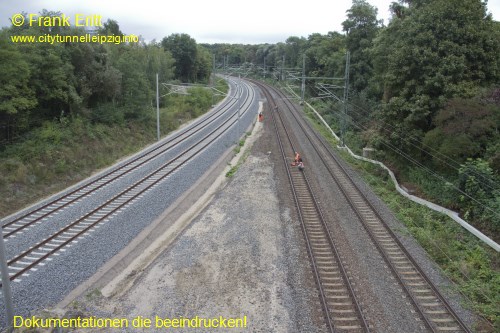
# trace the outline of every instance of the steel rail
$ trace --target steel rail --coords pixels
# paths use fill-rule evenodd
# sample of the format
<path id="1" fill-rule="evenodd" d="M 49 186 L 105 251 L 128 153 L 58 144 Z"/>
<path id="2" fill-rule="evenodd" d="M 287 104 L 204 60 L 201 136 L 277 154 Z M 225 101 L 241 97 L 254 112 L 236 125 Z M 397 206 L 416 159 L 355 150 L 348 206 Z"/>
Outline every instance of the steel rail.
<path id="1" fill-rule="evenodd" d="M 445 314 L 440 310 L 425 310 L 424 307 L 429 306 L 434 308 L 438 307 L 440 302 L 459 327 L 453 331 L 458 331 L 471 333 L 472 332 L 458 316 L 453 309 L 434 284 L 427 276 L 391 229 L 356 184 L 345 168 L 331 150 L 329 146 L 312 128 L 309 123 L 305 122 L 306 129 L 295 113 L 299 112 L 294 104 L 289 102 L 295 112 L 290 112 L 326 167 L 334 181 L 336 182 L 344 196 L 362 223 L 364 228 L 386 263 L 391 270 L 419 313 L 427 327 L 434 332 L 453 329 L 454 327 L 439 325 L 448 322 L 446 318 L 441 318 Z M 376 226 L 375 222 L 368 220 L 361 211 L 360 207 L 360 203 L 355 203 L 352 198 L 353 194 L 357 196 L 375 217 L 377 221 L 383 226 L 383 230 L 377 228 L 377 232 L 386 232 L 391 238 L 410 263 L 413 268 L 432 291 L 439 303 L 426 302 L 418 300 L 419 295 L 414 295 L 417 291 L 422 292 L 426 289 L 413 288 L 404 280 L 409 280 L 404 276 L 409 275 L 408 266 L 401 266 L 405 269 L 398 268 L 380 241 L 370 225 Z M 332 170 L 330 164 L 325 160 L 324 155 L 320 152 L 308 133 L 312 133 L 334 163 L 337 170 Z M 343 184 L 339 179 L 341 174 L 349 183 L 349 185 Z M 346 186 L 351 186 L 354 193 L 349 193 Z M 422 286 L 417 282 L 412 282 L 417 286 Z M 283 95 L 282 91 L 277 91 L 277 94 Z M 439 318 L 434 318 L 430 315 L 437 315 Z M 288 99 L 284 99 L 286 104 Z"/>
<path id="2" fill-rule="evenodd" d="M 332 333 L 347 330 L 356 330 L 369 333 L 369 328 L 356 297 L 348 276 L 347 272 L 343 266 L 341 258 L 326 223 L 322 212 L 308 180 L 306 173 L 295 171 L 296 175 L 291 171 L 286 158 L 285 148 L 281 139 L 277 123 L 281 123 L 290 147 L 295 150 L 290 135 L 280 114 L 270 111 L 278 142 L 287 173 L 298 214 L 316 282 L 320 295 L 320 299 L 328 328 Z M 326 238 L 333 260 L 326 260 L 331 267 L 325 268 L 315 262 L 320 260 L 316 256 L 324 256 L 321 242 L 316 239 Z M 346 303 L 335 302 L 336 309 L 330 307 L 333 303 L 328 300 L 326 285 L 330 285 L 328 292 L 346 292 L 350 296 L 341 295 L 329 296 L 340 298 L 349 297 L 350 302 Z M 342 283 L 324 282 L 333 279 L 337 280 L 331 271 L 324 270 L 332 268 L 340 272 Z M 264 92 L 269 102 L 274 101 L 265 86 L 255 82 Z M 314 206 L 317 216 L 313 213 L 303 211 L 310 203 Z M 319 236 L 315 226 L 317 218 L 322 231 Z M 354 311 L 358 321 L 353 325 L 353 317 L 348 317 Z M 300 188 L 305 188 L 307 193 L 300 193 Z M 320 251 L 317 246 L 321 246 L 321 253 L 316 253 Z M 276 120 L 275 114 L 279 117 L 280 121 Z M 339 316 L 331 316 L 337 312 Z M 301 178 L 304 184 L 301 185 Z"/>
<path id="3" fill-rule="evenodd" d="M 218 110 L 194 125 L 181 131 L 158 146 L 134 158 L 122 165 L 100 176 L 88 183 L 82 185 L 56 199 L 50 201 L 45 204 L 2 225 L 3 233 L 3 238 L 9 238 L 22 230 L 32 226 L 43 219 L 64 208 L 78 201 L 84 197 L 110 184 L 114 181 L 151 161 L 162 154 L 174 148 L 182 142 L 192 137 L 197 133 L 211 124 L 224 115 L 236 102 L 229 98 Z M 12 226 L 25 219 L 31 220 L 19 226 Z M 181 139 L 170 146 L 168 145 L 178 139 Z M 77 193 L 89 188 L 89 190 L 83 193 Z M 108 177 L 112 177 L 100 183 L 98 183 Z M 51 209 L 49 207 L 57 205 L 58 206 Z M 247 93 L 245 102 L 249 98 Z M 38 215 L 31 219 L 32 215 Z M 136 161 L 138 164 L 132 166 Z M 42 212 L 46 209 L 50 211 Z"/>
<path id="4" fill-rule="evenodd" d="M 52 235 L 14 257 L 8 261 L 8 266 L 12 267 L 23 259 L 38 251 L 46 252 L 37 258 L 28 264 L 23 263 L 19 264 L 23 268 L 16 268 L 14 273 L 9 275 L 10 281 L 28 272 L 55 253 L 59 251 L 78 238 L 86 234 L 100 223 L 106 220 L 111 215 L 118 211 L 145 192 L 152 188 L 171 174 L 187 162 L 197 156 L 208 146 L 232 128 L 238 120 L 236 112 L 223 122 L 215 129 L 187 149 L 181 152 L 174 158 L 169 161 L 164 165 L 113 197 L 78 219 L 62 228 Z M 85 220 L 115 203 L 120 199 L 125 197 L 126 199 L 110 210 L 100 216 L 89 224 L 83 224 Z M 154 177 L 169 167 L 175 162 L 195 148 L 198 148 L 193 154 L 167 172 L 156 179 Z M 58 241 L 59 245 L 53 246 L 50 251 L 40 250 L 44 246 L 58 237 L 64 238 L 64 241 Z M 132 191 L 145 183 L 152 178 L 152 182 L 132 195 L 127 197 Z M 80 231 L 72 232 L 72 228 L 81 227 L 80 225 L 85 225 Z M 60 237 L 65 233 L 72 235 L 70 236 Z M 203 141 L 207 141 L 203 146 L 199 147 Z M 250 109 L 248 108 L 243 111 L 243 115 Z M 249 94 L 246 98 L 245 103 L 248 99 Z M 215 133 L 221 129 L 220 133 Z"/>

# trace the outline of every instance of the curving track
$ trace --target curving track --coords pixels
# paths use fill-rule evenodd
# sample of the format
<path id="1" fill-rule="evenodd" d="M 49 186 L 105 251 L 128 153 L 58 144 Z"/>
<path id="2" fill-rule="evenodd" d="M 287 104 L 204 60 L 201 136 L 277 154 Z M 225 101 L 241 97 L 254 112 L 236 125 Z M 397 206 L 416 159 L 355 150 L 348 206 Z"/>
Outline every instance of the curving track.
<path id="1" fill-rule="evenodd" d="M 85 184 L 78 186 L 70 191 L 31 210 L 13 217 L 2 223 L 3 235 L 14 253 L 8 261 L 9 275 L 11 280 L 19 281 L 19 277 L 37 271 L 37 266 L 44 265 L 80 239 L 89 235 L 106 222 L 123 211 L 131 207 L 147 193 L 169 178 L 175 172 L 204 152 L 205 149 L 239 125 L 239 116 L 234 110 L 240 102 L 233 98 L 226 100 L 213 112 L 142 154 L 138 155 L 114 169 Z M 52 233 L 33 237 L 26 241 L 25 233 L 33 234 L 38 230 L 45 230 L 53 218 L 66 209 L 77 207 L 85 200 L 106 187 L 116 189 L 111 196 L 104 201 L 92 206 L 79 217 L 73 220 L 66 220 L 60 228 Z M 243 89 L 242 116 L 249 111 L 255 99 L 255 93 L 248 84 L 239 84 L 236 89 Z M 118 184 L 124 177 L 129 177 L 135 172 L 139 173 L 134 180 L 119 188 Z"/>
<path id="2" fill-rule="evenodd" d="M 299 118 L 297 109 L 282 92 L 268 86 L 260 85 L 263 90 L 271 90 L 283 99 L 286 110 L 280 109 L 276 118 L 280 118 L 280 112 L 288 112 L 312 145 L 331 176 L 339 186 L 344 196 L 359 219 L 371 240 L 403 290 L 411 301 L 413 312 L 418 313 L 427 331 L 436 332 L 472 332 L 455 313 L 453 309 L 400 242 L 396 236 L 359 189 L 323 139 L 305 122 Z M 332 271 L 337 264 L 338 256 L 329 258 L 318 257 L 317 253 L 324 255 L 324 245 L 319 245 L 320 252 L 314 251 L 314 247 L 309 245 L 311 236 L 320 237 L 319 244 L 325 244 L 328 233 L 327 226 L 323 226 L 323 234 L 319 235 L 319 227 L 307 228 L 307 222 L 302 222 L 307 245 L 313 248 L 309 250 L 312 264 L 320 294 L 325 314 L 329 328 L 339 332 L 343 329 L 335 321 L 335 313 L 332 313 L 327 301 L 323 300 L 325 284 L 318 271 L 317 267 L 332 262 Z M 290 181 L 293 185 L 303 178 L 307 183 L 307 174 L 297 177 L 298 171 L 291 171 L 287 164 Z M 300 220 L 304 219 L 303 209 L 299 200 L 295 199 L 299 212 Z M 294 151 L 292 141 L 288 139 L 290 148 L 286 154 L 291 157 Z M 305 214 L 306 218 L 314 221 L 318 219 L 315 215 Z M 299 192 L 303 193 L 306 186 L 310 192 L 310 186 L 299 185 Z M 275 104 L 274 100 L 268 91 L 266 95 L 271 103 Z M 328 248 L 335 248 L 333 243 Z M 277 132 L 284 131 L 276 128 Z M 320 212 L 319 206 L 315 209 Z M 313 229 L 313 233 L 308 231 Z M 355 298 L 355 293 L 351 292 Z"/>
<path id="3" fill-rule="evenodd" d="M 49 201 L 35 209 L 17 216 L 13 219 L 1 225 L 4 239 L 14 237 L 22 231 L 38 224 L 52 216 L 57 212 L 69 206 L 76 204 L 86 197 L 106 186 L 112 186 L 121 178 L 179 145 L 182 142 L 188 139 L 221 117 L 224 113 L 227 110 L 237 102 L 231 99 L 225 102 L 222 107 L 208 117 L 184 130 L 147 152 L 140 154 L 119 167 L 100 176 L 88 183 L 76 187 L 76 188 L 60 197 Z"/>

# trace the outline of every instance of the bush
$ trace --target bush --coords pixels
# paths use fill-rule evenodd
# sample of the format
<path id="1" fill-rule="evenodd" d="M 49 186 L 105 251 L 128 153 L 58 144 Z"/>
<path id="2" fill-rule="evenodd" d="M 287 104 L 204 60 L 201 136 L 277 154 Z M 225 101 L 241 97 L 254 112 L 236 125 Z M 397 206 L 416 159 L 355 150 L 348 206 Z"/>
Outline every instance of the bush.
<path id="1" fill-rule="evenodd" d="M 24 140 L 8 145 L 0 153 L 0 211 L 6 215 L 40 198 L 47 196 L 48 191 L 57 191 L 86 177 L 96 170 L 102 168 L 156 140 L 156 109 L 151 108 L 137 115 L 136 120 L 125 120 L 123 110 L 115 107 L 111 104 L 105 104 L 89 112 L 88 117 L 64 117 L 44 122 L 42 126 L 31 131 Z M 205 89 L 198 88 L 192 90 L 192 96 L 170 96 L 166 98 L 167 106 L 160 110 L 161 131 L 163 135 L 178 128 L 180 124 L 192 117 L 186 110 L 191 105 L 197 116 L 208 109 L 212 102 L 211 92 Z"/>
<path id="2" fill-rule="evenodd" d="M 93 109 L 91 115 L 91 119 L 93 122 L 107 124 L 124 124 L 125 118 L 124 114 L 122 109 L 116 107 L 109 103 L 108 104 L 104 104 L 97 107 Z"/>
<path id="3" fill-rule="evenodd" d="M 494 231 L 500 231 L 500 218 L 499 214 L 500 190 L 496 184 L 496 180 L 492 170 L 487 162 L 480 159 L 468 159 L 465 163 L 460 166 L 459 173 L 458 186 L 462 192 L 458 198 L 462 204 L 462 210 L 464 217 L 476 220 L 482 223 L 484 227 Z"/>

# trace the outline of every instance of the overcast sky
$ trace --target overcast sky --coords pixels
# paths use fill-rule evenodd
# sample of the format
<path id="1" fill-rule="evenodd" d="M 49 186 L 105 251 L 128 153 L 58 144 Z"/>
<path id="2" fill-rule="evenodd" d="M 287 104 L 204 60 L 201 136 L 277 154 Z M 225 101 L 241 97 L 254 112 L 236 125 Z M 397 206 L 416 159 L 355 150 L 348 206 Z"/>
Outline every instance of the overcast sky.
<path id="1" fill-rule="evenodd" d="M 0 0 L 0 26 L 10 26 L 10 17 L 23 11 L 29 13 L 37 13 L 44 9 L 59 11 L 71 17 L 78 13 L 86 15 L 102 15 L 104 21 L 109 18 L 117 20 L 123 33 L 140 35 L 148 41 L 154 39 L 159 40 L 173 33 L 187 33 L 199 43 L 240 43 L 247 44 L 284 42 L 289 36 L 307 37 L 313 33 L 325 34 L 330 31 L 342 31 L 342 23 L 346 18 L 346 12 L 352 5 L 352 0 L 312 0 L 295 2 L 289 1 L 255 0 L 246 1 L 224 0 L 215 1 L 199 0 L 180 0 L 168 1 L 142 0 L 14 0 L 14 1 Z M 378 17 L 388 23 L 390 15 L 388 9 L 392 0 L 368 0 L 369 3 L 378 8 Z M 495 20 L 500 21 L 500 0 L 490 0 L 488 4 L 488 12 L 492 13 Z"/>

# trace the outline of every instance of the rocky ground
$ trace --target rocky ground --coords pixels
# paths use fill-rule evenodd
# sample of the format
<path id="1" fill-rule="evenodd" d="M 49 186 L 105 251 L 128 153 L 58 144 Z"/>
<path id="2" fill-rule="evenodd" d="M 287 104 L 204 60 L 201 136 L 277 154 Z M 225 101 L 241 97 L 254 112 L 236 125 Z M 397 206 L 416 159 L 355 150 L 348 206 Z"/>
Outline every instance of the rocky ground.
<path id="1" fill-rule="evenodd" d="M 259 123 L 245 146 L 252 151 L 243 154 L 244 162 L 235 174 L 202 212 L 142 273 L 135 276 L 129 288 L 121 289 L 120 283 L 111 283 L 100 291 L 89 290 L 66 308 L 66 315 L 107 318 L 127 318 L 130 322 L 139 316 L 152 319 L 152 328 L 116 329 L 112 331 L 162 331 L 155 327 L 155 318 L 220 318 L 246 318 L 246 327 L 230 331 L 259 332 L 318 332 L 322 330 L 321 323 L 315 323 L 314 315 L 317 303 L 315 287 L 309 280 L 310 270 L 306 255 L 301 248 L 302 241 L 300 231 L 293 223 L 288 205 L 280 203 L 278 196 L 278 187 L 272 153 L 268 144 L 270 139 Z M 82 332 L 105 331 L 110 329 L 81 329 Z"/>

